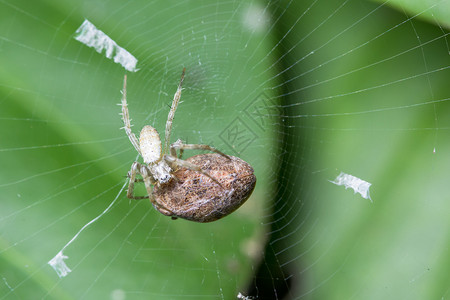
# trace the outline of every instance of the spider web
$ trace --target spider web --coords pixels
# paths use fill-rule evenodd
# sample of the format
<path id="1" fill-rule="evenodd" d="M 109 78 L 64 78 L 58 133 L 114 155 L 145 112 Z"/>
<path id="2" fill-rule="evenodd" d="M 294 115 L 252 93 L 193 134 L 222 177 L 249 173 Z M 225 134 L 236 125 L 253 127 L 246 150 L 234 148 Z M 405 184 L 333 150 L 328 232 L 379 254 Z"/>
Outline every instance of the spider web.
<path id="1" fill-rule="evenodd" d="M 0 233 L 0 299 L 418 299 L 448 299 L 449 203 L 448 199 L 449 139 L 450 56 L 447 15 L 450 3 L 446 0 L 402 7 L 399 2 L 333 1 L 41 1 L 37 2 L 0 0 L 0 123 Z M 172 142 L 179 138 L 187 142 L 207 144 L 243 159 L 253 165 L 258 181 L 252 197 L 236 212 L 217 222 L 201 224 L 180 220 L 173 221 L 157 212 L 148 201 L 131 201 L 126 198 L 126 174 L 137 155 L 122 128 L 119 105 L 125 64 L 117 56 L 125 51 L 137 59 L 137 72 L 128 73 L 127 100 L 135 134 L 147 123 L 158 129 L 161 136 L 183 67 L 186 73 L 181 100 L 173 123 Z M 113 52 L 77 41 L 76 31 L 86 19 L 110 38 Z M 58 253 L 71 272 L 61 277 L 46 263 Z M 186 151 L 185 158 L 197 152 Z"/>

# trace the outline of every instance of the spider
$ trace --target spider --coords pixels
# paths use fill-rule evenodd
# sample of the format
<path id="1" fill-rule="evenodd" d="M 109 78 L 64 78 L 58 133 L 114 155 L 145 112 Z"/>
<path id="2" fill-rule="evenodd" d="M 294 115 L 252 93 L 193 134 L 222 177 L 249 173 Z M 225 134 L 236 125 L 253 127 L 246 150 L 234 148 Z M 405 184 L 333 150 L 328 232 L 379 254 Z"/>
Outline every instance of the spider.
<path id="1" fill-rule="evenodd" d="M 128 173 L 129 181 L 127 197 L 131 199 L 149 199 L 155 209 L 173 219 L 180 218 L 198 222 L 209 222 L 217 220 L 231 213 L 241 206 L 250 196 L 256 184 L 256 178 L 252 167 L 247 163 L 239 158 L 227 155 L 209 145 L 197 144 L 185 144 L 179 139 L 174 143 L 170 145 L 170 136 L 175 112 L 180 101 L 185 72 L 183 68 L 180 81 L 171 106 L 166 123 L 165 132 L 165 143 L 163 149 L 160 137 L 156 129 L 149 125 L 143 126 L 138 140 L 131 129 L 131 124 L 126 97 L 126 74 L 124 78 L 121 106 L 125 131 L 131 143 L 142 158 L 145 163 L 133 162 Z M 181 160 L 184 149 L 197 150 L 207 150 L 215 153 L 196 155 L 185 160 Z M 134 182 L 143 182 L 147 191 L 147 196 L 134 196 Z M 143 179 L 136 179 L 139 174 Z"/>

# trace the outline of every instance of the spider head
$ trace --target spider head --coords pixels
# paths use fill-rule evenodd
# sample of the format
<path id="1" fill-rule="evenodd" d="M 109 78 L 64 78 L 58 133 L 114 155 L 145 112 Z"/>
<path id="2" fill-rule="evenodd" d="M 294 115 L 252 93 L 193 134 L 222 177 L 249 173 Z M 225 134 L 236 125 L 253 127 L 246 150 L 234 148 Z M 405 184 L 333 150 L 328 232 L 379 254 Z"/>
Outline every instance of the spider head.
<path id="1" fill-rule="evenodd" d="M 139 141 L 140 151 L 144 161 L 147 164 L 152 164 L 157 162 L 161 160 L 161 155 L 162 149 L 160 137 L 156 129 L 151 126 L 147 125 L 143 127 L 140 133 Z"/>
<path id="2" fill-rule="evenodd" d="M 163 160 L 162 160 L 157 163 L 152 165 L 151 165 L 150 169 L 151 175 L 152 173 L 153 178 L 161 184 L 165 184 L 165 183 L 169 182 L 172 177 L 171 172 L 172 170 L 168 164 Z"/>

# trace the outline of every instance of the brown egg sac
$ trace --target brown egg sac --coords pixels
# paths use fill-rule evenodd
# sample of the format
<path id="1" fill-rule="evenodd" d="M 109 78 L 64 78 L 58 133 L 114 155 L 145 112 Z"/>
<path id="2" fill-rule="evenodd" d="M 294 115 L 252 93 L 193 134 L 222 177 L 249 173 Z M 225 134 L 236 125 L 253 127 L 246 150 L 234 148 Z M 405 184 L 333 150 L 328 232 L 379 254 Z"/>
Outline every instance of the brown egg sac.
<path id="1" fill-rule="evenodd" d="M 220 185 L 201 173 L 193 170 L 182 168 L 173 173 L 175 178 L 166 184 L 155 184 L 153 191 L 153 195 L 157 203 L 164 207 L 155 206 L 156 209 L 162 213 L 173 218 L 181 218 L 197 222 L 212 222 L 230 214 L 241 206 L 250 196 L 256 184 L 256 179 L 253 168 L 247 163 L 239 158 L 231 156 L 225 157 L 217 153 L 196 155 L 185 160 L 199 167 L 217 181 Z"/>

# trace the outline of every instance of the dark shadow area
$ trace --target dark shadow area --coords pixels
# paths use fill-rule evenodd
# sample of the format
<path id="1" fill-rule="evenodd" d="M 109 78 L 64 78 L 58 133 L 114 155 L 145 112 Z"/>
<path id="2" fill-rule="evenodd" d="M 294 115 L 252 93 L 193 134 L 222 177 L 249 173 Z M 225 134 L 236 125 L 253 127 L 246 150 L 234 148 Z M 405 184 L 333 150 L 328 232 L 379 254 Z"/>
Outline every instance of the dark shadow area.
<path id="1" fill-rule="evenodd" d="M 272 212 L 269 219 L 263 221 L 270 228 L 266 229 L 270 235 L 264 251 L 264 256 L 256 271 L 253 279 L 248 288 L 248 296 L 259 300 L 280 299 L 293 299 L 301 288 L 298 283 L 302 280 L 298 279 L 301 259 L 295 259 L 295 263 L 290 262 L 298 255 L 298 247 L 291 247 L 296 242 L 289 238 L 291 232 L 298 230 L 298 223 L 291 220 L 302 217 L 305 213 L 302 208 L 304 201 L 299 192 L 305 190 L 307 183 L 305 183 L 301 174 L 306 167 L 310 148 L 307 152 L 303 120 L 291 117 L 300 114 L 298 107 L 290 105 L 299 102 L 302 97 L 302 92 L 291 93 L 301 86 L 301 78 L 293 81 L 297 68 L 291 68 L 293 64 L 293 57 L 286 54 L 294 45 L 285 38 L 287 33 L 291 28 L 295 19 L 288 16 L 291 4 L 289 1 L 277 1 L 276 5 L 272 4 L 272 18 L 277 21 L 273 36 L 274 46 L 279 42 L 273 54 L 275 59 L 280 58 L 274 67 L 280 76 L 274 78 L 273 86 L 281 85 L 277 91 L 277 97 L 270 102 L 278 103 L 280 115 L 278 121 L 277 135 L 274 142 L 278 144 L 279 151 L 272 162 L 278 164 L 277 170 L 277 177 L 274 188 Z M 300 165 L 293 163 L 299 160 L 299 156 L 304 163 Z M 296 43 L 297 38 L 290 41 Z"/>

